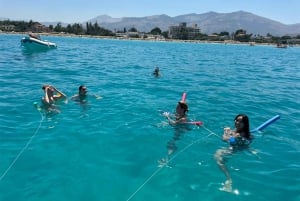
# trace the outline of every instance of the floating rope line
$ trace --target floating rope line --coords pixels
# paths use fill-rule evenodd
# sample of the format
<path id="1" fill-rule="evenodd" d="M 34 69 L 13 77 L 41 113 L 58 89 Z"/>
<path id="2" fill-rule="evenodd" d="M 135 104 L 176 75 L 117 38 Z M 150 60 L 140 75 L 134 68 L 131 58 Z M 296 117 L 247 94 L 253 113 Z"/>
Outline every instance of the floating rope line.
<path id="1" fill-rule="evenodd" d="M 200 126 L 210 133 L 208 135 L 197 140 L 189 144 L 176 154 L 175 154 L 173 158 L 172 158 L 166 163 L 164 164 L 151 175 L 136 191 L 125 201 L 127 201 L 131 200 L 151 179 L 164 167 L 167 166 L 168 162 L 171 162 L 174 159 L 180 154 L 186 150 L 193 145 L 210 136 L 213 135 L 219 138 L 220 138 L 220 136 L 209 129 L 202 124 Z M 265 122 L 255 129 L 250 131 L 253 132 L 261 131 L 265 128 L 277 120 L 281 118 L 279 117 L 281 116 L 277 115 Z M 251 151 L 251 153 L 257 156 L 257 153 L 255 153 Z"/>
<path id="2" fill-rule="evenodd" d="M 219 138 L 220 136 L 209 129 L 203 125 L 201 126 L 211 134 L 209 135 L 213 135 Z"/>
<path id="3" fill-rule="evenodd" d="M 172 161 L 179 155 L 185 151 L 193 145 L 199 142 L 205 138 L 206 138 L 212 135 L 219 137 L 220 136 L 216 134 L 207 128 L 202 125 L 203 128 L 209 132 L 209 134 L 208 135 L 203 137 L 199 139 L 194 141 L 186 146 L 180 151 L 176 154 L 166 163 L 161 166 L 156 170 L 155 170 L 151 176 L 146 179 L 144 183 L 140 185 L 137 189 L 126 201 L 128 201 L 132 199 L 149 181 L 164 167 L 167 167 L 167 164 Z"/>
<path id="4" fill-rule="evenodd" d="M 1 182 L 2 180 L 10 170 L 20 157 L 23 153 L 28 147 L 32 141 L 35 136 L 36 136 L 38 132 L 41 127 L 42 123 L 44 119 L 44 117 L 40 110 L 38 110 L 41 116 L 41 119 L 39 124 L 36 130 L 32 136 L 30 137 L 28 141 L 25 145 L 17 155 L 15 158 L 5 171 L 1 176 L 0 179 Z"/>

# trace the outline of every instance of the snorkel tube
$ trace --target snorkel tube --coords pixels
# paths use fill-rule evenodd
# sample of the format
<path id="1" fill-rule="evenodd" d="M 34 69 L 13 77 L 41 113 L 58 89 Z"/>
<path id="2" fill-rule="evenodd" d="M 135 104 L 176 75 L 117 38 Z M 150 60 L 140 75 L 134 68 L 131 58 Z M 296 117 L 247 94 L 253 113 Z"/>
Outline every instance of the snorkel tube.
<path id="1" fill-rule="evenodd" d="M 200 121 L 195 121 L 191 122 L 183 122 L 183 124 L 192 124 L 193 125 L 202 126 L 203 123 Z M 187 94 L 185 91 L 182 95 L 181 101 L 180 102 L 186 103 Z"/>
<path id="2" fill-rule="evenodd" d="M 187 95 L 185 91 L 182 95 L 181 102 L 185 102 L 184 103 L 186 102 L 186 97 Z"/>

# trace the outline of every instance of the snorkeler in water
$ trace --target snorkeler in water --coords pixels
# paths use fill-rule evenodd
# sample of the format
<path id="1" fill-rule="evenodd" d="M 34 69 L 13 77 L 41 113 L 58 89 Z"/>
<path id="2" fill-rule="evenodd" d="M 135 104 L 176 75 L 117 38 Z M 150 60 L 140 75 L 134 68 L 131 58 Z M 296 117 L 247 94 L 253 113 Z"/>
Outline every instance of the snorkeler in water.
<path id="1" fill-rule="evenodd" d="M 168 119 L 169 123 L 173 125 L 182 123 L 186 122 L 187 118 L 186 112 L 187 114 L 188 110 L 188 106 L 186 102 L 181 100 L 182 101 L 179 101 L 176 107 L 176 111 L 174 115 L 174 118 L 172 118 L 168 112 L 164 112 L 164 114 L 163 115 Z"/>
<path id="2" fill-rule="evenodd" d="M 158 161 L 160 165 L 166 165 L 168 162 L 172 154 L 177 150 L 176 141 L 178 141 L 183 134 L 188 130 L 189 130 L 189 125 L 184 123 L 187 122 L 187 118 L 188 106 L 185 100 L 185 98 L 186 94 L 184 92 L 184 98 L 180 101 L 178 103 L 176 107 L 176 111 L 174 115 L 174 116 L 171 117 L 170 113 L 166 112 L 162 113 L 168 120 L 170 125 L 174 126 L 174 134 L 172 138 L 167 144 L 167 157 L 163 158 Z"/>

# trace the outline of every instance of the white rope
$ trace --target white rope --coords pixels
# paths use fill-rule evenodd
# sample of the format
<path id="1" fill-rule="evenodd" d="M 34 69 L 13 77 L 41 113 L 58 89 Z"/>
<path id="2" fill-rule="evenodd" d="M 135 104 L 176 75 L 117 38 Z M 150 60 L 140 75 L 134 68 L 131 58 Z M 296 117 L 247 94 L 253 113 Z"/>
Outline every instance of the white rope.
<path id="1" fill-rule="evenodd" d="M 148 182 L 164 167 L 167 166 L 168 163 L 175 159 L 178 155 L 182 153 L 190 147 L 195 144 L 199 142 L 205 138 L 206 138 L 212 135 L 219 137 L 218 135 L 211 131 L 207 128 L 202 125 L 203 128 L 209 132 L 211 133 L 199 139 L 195 141 L 194 141 L 186 146 L 180 151 L 176 154 L 166 163 L 160 167 L 155 171 L 153 173 L 150 177 L 148 177 L 143 184 L 139 186 L 139 188 L 125 201 L 128 201 L 132 199 Z"/>
<path id="2" fill-rule="evenodd" d="M 39 130 L 41 127 L 42 123 L 44 119 L 44 117 L 40 110 L 41 119 L 39 125 L 34 133 L 29 139 L 28 141 L 18 154 L 12 162 L 5 171 L 0 178 L 0 181 L 2 181 L 2 180 L 10 170 L 20 157 L 23 153 L 28 147 L 30 143 L 31 143 L 33 139 L 37 134 Z"/>
<path id="3" fill-rule="evenodd" d="M 202 126 L 203 128 L 209 132 L 211 133 L 209 134 L 216 136 L 216 137 L 220 137 L 220 136 L 209 129 L 207 128 L 203 125 Z"/>

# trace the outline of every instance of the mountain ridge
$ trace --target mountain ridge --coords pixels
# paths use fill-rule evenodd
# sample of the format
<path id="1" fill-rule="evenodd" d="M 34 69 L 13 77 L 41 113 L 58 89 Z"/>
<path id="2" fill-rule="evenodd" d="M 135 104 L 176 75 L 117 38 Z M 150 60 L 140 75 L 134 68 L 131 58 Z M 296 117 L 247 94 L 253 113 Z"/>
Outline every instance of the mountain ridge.
<path id="1" fill-rule="evenodd" d="M 165 14 L 154 15 L 141 17 L 125 17 L 115 18 L 105 14 L 104 15 L 100 15 L 86 21 L 79 23 L 85 26 L 87 22 L 96 23 L 103 28 L 108 29 L 114 32 L 119 31 L 123 32 L 126 27 L 127 30 L 134 27 L 134 28 L 141 32 L 149 32 L 154 28 L 158 27 L 163 31 L 168 31 L 169 26 L 176 26 L 183 22 L 187 22 L 187 26 L 194 26 L 195 23 L 200 29 L 201 33 L 208 34 L 219 33 L 225 31 L 231 33 L 239 29 L 243 29 L 247 31 L 248 34 L 261 35 L 265 35 L 270 34 L 275 36 L 292 35 L 290 36 L 300 35 L 300 23 L 292 24 L 286 24 L 264 17 L 259 16 L 252 13 L 241 10 L 229 13 L 220 13 L 212 11 L 200 14 L 194 13 L 185 14 L 172 17 Z M 69 24 L 65 22 L 40 22 L 42 24 L 47 26 L 51 25 L 55 26 L 59 23 L 63 26 L 67 26 Z M 8 19 L 0 17 L 0 19 Z"/>
<path id="2" fill-rule="evenodd" d="M 176 25 L 183 22 L 187 22 L 187 26 L 192 26 L 196 23 L 200 28 L 202 33 L 208 34 L 219 33 L 223 31 L 234 32 L 239 29 L 245 29 L 249 33 L 263 35 L 271 34 L 280 36 L 285 35 L 295 35 L 300 34 L 300 23 L 288 25 L 277 21 L 256 15 L 249 12 L 242 11 L 238 11 L 230 13 L 219 13 L 211 11 L 209 12 L 200 14 L 194 13 L 187 14 L 171 17 L 165 14 L 140 17 L 130 17 L 114 18 L 107 15 L 101 15 L 86 21 L 93 23 L 97 22 L 100 26 L 113 31 L 120 31 L 125 28 L 128 29 L 134 27 L 139 31 L 146 32 L 150 32 L 153 28 L 158 27 L 163 31 L 167 31 L 169 26 Z"/>

